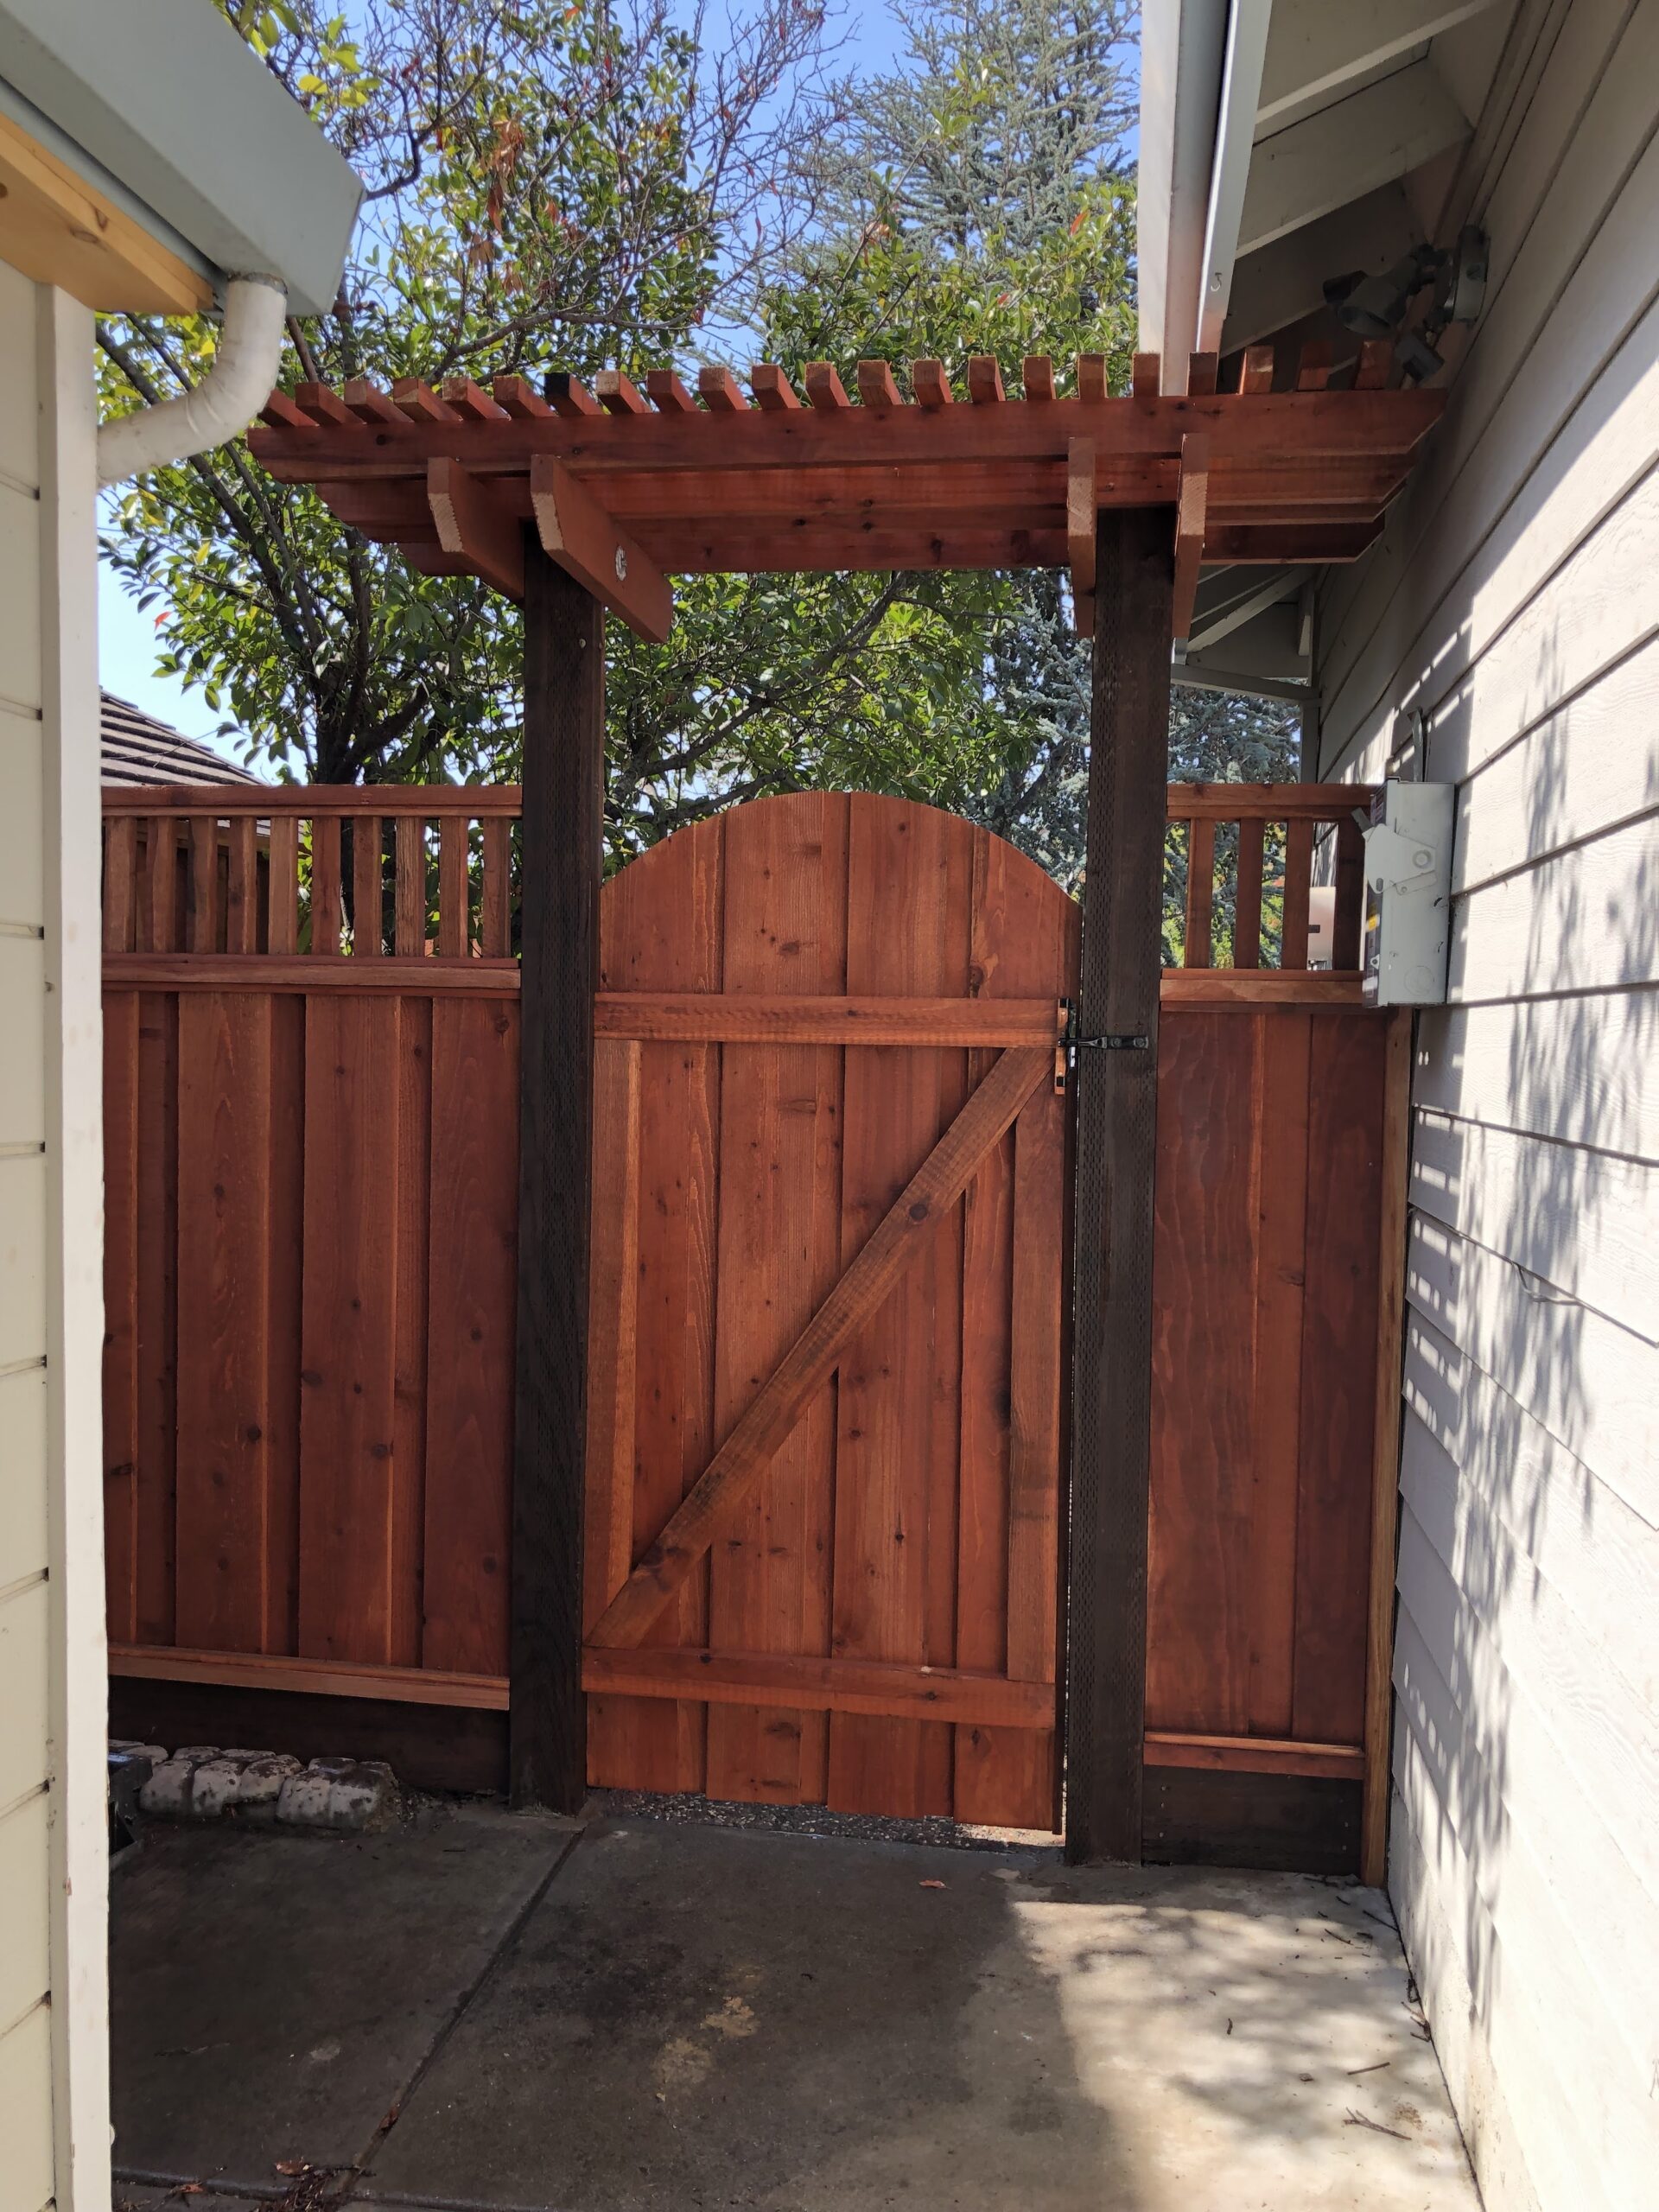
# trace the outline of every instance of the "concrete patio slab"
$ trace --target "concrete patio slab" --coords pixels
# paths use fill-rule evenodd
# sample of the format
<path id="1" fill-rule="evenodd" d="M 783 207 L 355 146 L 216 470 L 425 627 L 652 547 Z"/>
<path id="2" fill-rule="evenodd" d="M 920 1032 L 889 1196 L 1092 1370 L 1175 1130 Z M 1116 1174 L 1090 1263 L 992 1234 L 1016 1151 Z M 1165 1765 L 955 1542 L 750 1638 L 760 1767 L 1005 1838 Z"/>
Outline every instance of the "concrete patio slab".
<path id="1" fill-rule="evenodd" d="M 1385 1903 L 1376 1891 L 1292 1876 L 1066 1870 L 1046 1851 L 999 1853 L 613 1820 L 592 1825 L 378 2145 L 358 2194 L 380 2204 L 532 2208 L 534 2212 L 664 2212 L 742 2206 L 775 2212 L 874 2212 L 879 2206 L 1018 2212 L 1476 2212 L 1478 2201 Z"/>
<path id="2" fill-rule="evenodd" d="M 112 2089 L 117 2171 L 170 2183 L 188 2181 L 282 2195 L 278 2162 L 347 2168 L 360 2158 L 575 1837 L 574 1824 L 482 1808 L 429 1806 L 404 1824 L 376 1837 L 307 1836 L 270 1830 L 149 1825 L 136 1857 L 116 1874 L 111 1894 Z"/>

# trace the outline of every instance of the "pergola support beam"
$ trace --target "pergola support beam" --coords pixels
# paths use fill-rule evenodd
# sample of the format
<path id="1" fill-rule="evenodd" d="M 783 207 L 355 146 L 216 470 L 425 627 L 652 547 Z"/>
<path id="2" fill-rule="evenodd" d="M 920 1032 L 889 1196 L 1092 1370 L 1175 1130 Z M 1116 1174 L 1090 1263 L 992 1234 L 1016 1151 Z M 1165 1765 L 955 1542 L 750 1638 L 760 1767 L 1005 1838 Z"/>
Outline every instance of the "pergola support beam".
<path id="1" fill-rule="evenodd" d="M 1153 1217 L 1161 899 L 1174 561 L 1168 507 L 1104 511 L 1098 516 L 1093 687 L 1079 1018 L 1083 1035 L 1145 1038 L 1144 1048 L 1080 1052 L 1075 1187 L 1073 1406 L 1068 1597 L 1066 1853 L 1071 1861 L 1138 1861 L 1141 1854 L 1151 1373 Z"/>
<path id="2" fill-rule="evenodd" d="M 586 1427 L 594 1003 L 598 983 L 605 763 L 604 609 L 546 554 L 532 531 L 524 532 L 524 696 L 522 808 L 520 1141 L 509 1713 L 509 1776 L 512 1802 L 575 1814 L 586 1798 L 586 1723 L 582 1678 L 583 1486 Z"/>

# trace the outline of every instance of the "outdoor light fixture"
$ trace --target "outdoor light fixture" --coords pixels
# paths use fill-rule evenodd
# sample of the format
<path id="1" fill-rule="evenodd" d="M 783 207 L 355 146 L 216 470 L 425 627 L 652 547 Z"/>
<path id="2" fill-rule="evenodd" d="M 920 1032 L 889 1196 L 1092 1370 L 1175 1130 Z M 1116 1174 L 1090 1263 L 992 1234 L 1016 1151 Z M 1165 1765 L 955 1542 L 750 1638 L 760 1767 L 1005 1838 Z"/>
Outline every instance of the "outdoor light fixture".
<path id="1" fill-rule="evenodd" d="M 1488 242 L 1484 232 L 1471 226 L 1462 232 L 1456 249 L 1440 249 L 1426 244 L 1418 245 L 1384 273 L 1370 276 L 1356 271 L 1325 281 L 1324 298 L 1346 328 L 1366 339 L 1394 338 L 1402 370 L 1412 382 L 1424 382 L 1445 365 L 1433 342 L 1451 323 L 1472 323 L 1481 308 L 1487 272 Z M 1437 289 L 1421 334 L 1402 328 L 1411 300 L 1431 284 Z"/>

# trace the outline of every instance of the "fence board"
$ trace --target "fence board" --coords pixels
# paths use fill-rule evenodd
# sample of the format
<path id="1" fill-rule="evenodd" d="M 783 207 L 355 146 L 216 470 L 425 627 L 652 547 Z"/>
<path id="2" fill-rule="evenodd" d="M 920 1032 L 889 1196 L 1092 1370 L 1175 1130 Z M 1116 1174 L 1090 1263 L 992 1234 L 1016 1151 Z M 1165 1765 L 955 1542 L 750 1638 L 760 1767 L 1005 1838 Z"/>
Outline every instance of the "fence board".
<path id="1" fill-rule="evenodd" d="M 267 1456 L 267 1616 L 270 1649 L 289 1654 L 299 1650 L 301 1414 L 302 1349 L 303 1249 L 308 1239 L 305 1199 L 306 1007 L 301 1000 L 274 996 L 270 1002 L 270 1248 L 268 1299 L 268 1411 L 270 1448 Z"/>
<path id="2" fill-rule="evenodd" d="M 136 1489 L 136 1635 L 139 1643 L 170 1643 L 175 1636 L 178 1166 L 177 1100 L 179 1009 L 177 999 L 148 991 L 139 995 L 137 1090 L 137 1201 L 138 1448 Z"/>
<path id="3" fill-rule="evenodd" d="M 307 1238 L 304 1255 L 301 1440 L 301 1535 L 300 1651 L 302 1656 L 388 1663 L 392 1637 L 397 1230 L 400 1003 L 396 1000 L 318 996 L 307 1001 L 305 1217 L 313 1224 L 327 1222 L 329 1233 Z"/>
<path id="4" fill-rule="evenodd" d="M 436 1273 L 430 1248 L 430 1219 L 436 1198 L 434 1122 L 441 1092 L 437 1048 L 443 1014 L 450 1010 L 429 999 L 405 997 L 397 1001 L 398 1095 L 395 1140 L 387 1169 L 394 1179 L 394 1254 L 391 1292 L 393 1302 L 394 1347 L 388 1657 L 392 1662 L 416 1666 L 423 1660 L 423 1614 L 431 1605 L 431 1592 L 423 1586 L 426 1561 L 442 1574 L 443 1561 L 426 1542 L 426 1478 L 429 1451 L 429 1303 L 444 1295 L 447 1279 Z M 513 1117 L 496 1113 L 499 1151 Z M 487 1216 L 477 1224 L 481 1239 L 490 1233 Z M 480 1483 L 486 1459 L 474 1461 Z M 457 1468 L 470 1464 L 458 1456 Z"/>
<path id="5" fill-rule="evenodd" d="M 1255 1228 L 1250 1504 L 1250 1625 L 1248 1726 L 1265 1737 L 1290 1734 L 1294 1653 L 1298 1478 L 1308 1165 L 1309 1078 L 1313 1015 L 1288 1008 L 1272 1017 L 1255 1017 L 1256 1082 L 1252 1104 Z"/>
<path id="6" fill-rule="evenodd" d="M 467 998 L 438 1001 L 432 1007 L 429 1290 L 426 1407 L 425 1632 L 421 1658 L 427 1666 L 462 1673 L 504 1673 L 508 1664 L 505 1604 L 510 1533 L 514 1312 L 517 1244 L 518 1038 L 516 1009 L 502 1002 Z"/>
<path id="7" fill-rule="evenodd" d="M 176 1639 L 188 1647 L 243 1651 L 269 1649 L 266 1525 L 270 1376 L 267 1357 L 270 1227 L 270 1001 L 262 994 L 198 994 L 179 1005 L 178 1421 L 176 1489 Z"/>
<path id="8" fill-rule="evenodd" d="M 139 1131 L 140 997 L 135 991 L 110 994 L 104 1010 L 105 1228 L 104 1247 L 105 1327 L 103 1365 L 105 1539 L 107 1615 L 111 1637 L 125 1643 L 137 1641 L 141 1392 L 139 1361 L 138 1143 Z"/>
<path id="9" fill-rule="evenodd" d="M 1256 1022 L 1232 1016 L 1166 1013 L 1161 1027 L 1154 1228 L 1152 1454 L 1147 1618 L 1147 1727 L 1179 1732 L 1247 1732 L 1249 1719 L 1255 1210 L 1254 1162 Z"/>
<path id="10" fill-rule="evenodd" d="M 1385 1020 L 1359 1013 L 1322 1019 L 1315 1027 L 1310 1073 L 1309 1173 L 1297 1533 L 1294 1693 L 1290 1734 L 1329 1741 L 1357 1742 L 1363 1733 L 1370 1502 L 1371 1432 L 1376 1392 L 1376 1360 L 1360 1355 L 1376 1339 L 1386 1034 Z"/>

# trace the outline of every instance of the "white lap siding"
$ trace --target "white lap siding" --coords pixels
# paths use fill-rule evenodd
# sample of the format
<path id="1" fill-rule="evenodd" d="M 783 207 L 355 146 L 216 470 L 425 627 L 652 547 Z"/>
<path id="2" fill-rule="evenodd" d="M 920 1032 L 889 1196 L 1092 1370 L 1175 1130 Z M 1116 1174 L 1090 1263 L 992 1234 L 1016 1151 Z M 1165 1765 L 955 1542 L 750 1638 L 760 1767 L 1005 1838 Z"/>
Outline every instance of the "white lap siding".
<path id="1" fill-rule="evenodd" d="M 0 2212 L 78 2211 L 110 2203 L 105 2009 L 105 1853 L 101 1746 L 104 1690 L 98 1368 L 102 1324 L 99 1074 L 97 707 L 91 315 L 0 263 Z"/>
<path id="2" fill-rule="evenodd" d="M 1522 1 L 1516 35 L 1529 49 L 1506 111 L 1483 118 L 1484 162 L 1473 210 L 1492 237 L 1492 284 L 1438 431 L 1373 555 L 1325 580 L 1319 622 L 1323 776 L 1381 773 L 1402 709 L 1428 714 L 1427 773 L 1459 786 L 1451 1004 L 1419 1017 L 1415 1065 L 1390 1887 L 1490 2207 L 1565 2211 L 1659 2205 L 1659 0 Z"/>

